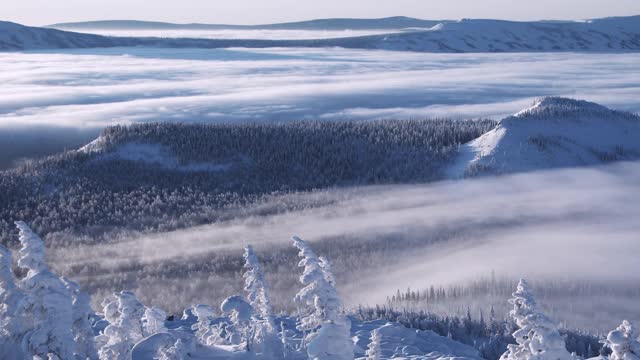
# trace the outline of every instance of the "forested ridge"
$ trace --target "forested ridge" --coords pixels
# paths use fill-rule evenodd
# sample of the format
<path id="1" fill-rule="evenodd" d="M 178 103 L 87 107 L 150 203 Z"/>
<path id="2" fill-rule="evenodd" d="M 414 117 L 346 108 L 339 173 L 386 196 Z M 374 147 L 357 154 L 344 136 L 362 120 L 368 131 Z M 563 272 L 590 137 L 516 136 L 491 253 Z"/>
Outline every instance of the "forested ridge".
<path id="1" fill-rule="evenodd" d="M 163 231 L 215 221 L 225 215 L 221 210 L 256 202 L 273 193 L 301 191 L 338 186 L 426 182 L 441 178 L 443 168 L 457 151 L 458 146 L 475 138 L 495 126 L 492 120 L 468 120 L 426 119 L 422 120 L 336 121 L 313 121 L 278 123 L 210 124 L 161 124 L 157 123 L 110 127 L 104 130 L 92 151 L 70 151 L 44 159 L 25 162 L 15 169 L 0 173 L 0 237 L 5 244 L 10 241 L 13 229 L 10 224 L 17 219 L 29 219 L 33 227 L 44 236 L 57 232 L 70 232 L 78 234 L 100 234 L 114 227 L 143 231 Z M 140 160 L 123 155 L 123 147 L 131 145 L 152 146 L 166 159 Z"/>

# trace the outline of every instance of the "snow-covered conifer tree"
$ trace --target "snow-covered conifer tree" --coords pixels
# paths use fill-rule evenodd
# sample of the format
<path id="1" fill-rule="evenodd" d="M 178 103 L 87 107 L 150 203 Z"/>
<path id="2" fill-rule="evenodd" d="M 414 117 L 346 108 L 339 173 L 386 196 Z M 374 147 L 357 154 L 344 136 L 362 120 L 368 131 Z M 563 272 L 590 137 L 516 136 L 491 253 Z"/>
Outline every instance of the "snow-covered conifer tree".
<path id="1" fill-rule="evenodd" d="M 45 247 L 43 241 L 23 222 L 19 221 L 15 223 L 19 230 L 21 246 L 18 265 L 28 270 L 27 276 L 19 283 L 20 288 L 26 293 L 30 316 L 33 320 L 33 327 L 25 336 L 23 340 L 23 351 L 34 356 L 39 356 L 43 358 L 51 357 L 63 359 L 72 359 L 75 348 L 74 338 L 72 333 L 73 321 L 73 313 L 72 296 L 61 278 L 51 272 L 45 262 Z"/>
<path id="2" fill-rule="evenodd" d="M 77 358 L 84 360 L 89 359 L 91 360 L 98 359 L 98 355 L 95 344 L 95 338 L 89 318 L 93 312 L 90 303 L 90 297 L 84 292 L 80 288 L 78 284 L 68 279 L 64 278 L 62 279 L 72 296 L 73 326 L 72 331 L 75 343 L 75 348 L 74 352 Z"/>
<path id="3" fill-rule="evenodd" d="M 129 360 L 131 349 L 136 343 L 144 338 L 144 331 L 142 321 L 144 315 L 145 307 L 141 304 L 133 293 L 129 292 L 122 292 L 114 294 L 118 305 L 118 316 L 116 320 L 106 327 L 99 340 L 104 344 L 99 350 L 100 359 L 105 360 Z M 111 302 L 105 305 L 111 308 L 104 310 L 112 312 Z"/>
<path id="4" fill-rule="evenodd" d="M 353 344 L 350 338 L 350 322 L 341 311 L 341 303 L 336 290 L 329 279 L 333 279 L 333 275 L 325 272 L 321 261 L 306 242 L 297 237 L 293 237 L 294 245 L 300 250 L 299 254 L 302 258 L 298 264 L 305 269 L 300 279 L 301 283 L 306 286 L 299 291 L 294 300 L 300 307 L 310 309 L 307 313 L 302 315 L 299 329 L 309 334 L 305 338 L 307 353 L 310 359 L 322 360 L 326 359 L 339 360 L 354 359 Z M 325 268 L 328 263 L 324 262 Z"/>
<path id="5" fill-rule="evenodd" d="M 11 252 L 0 244 L 0 358 L 10 360 L 19 360 L 27 356 L 21 350 L 21 341 L 27 328 L 28 329 L 30 322 L 26 316 L 25 301 L 25 295 L 16 287 L 14 275 L 12 269 L 12 259 Z"/>
<path id="6" fill-rule="evenodd" d="M 264 271 L 251 245 L 247 245 L 244 254 L 245 263 L 244 267 L 245 271 L 243 275 L 245 282 L 245 290 L 247 293 L 247 300 L 256 312 L 256 315 L 260 316 L 262 320 L 266 321 L 268 326 L 273 329 L 274 325 L 273 320 L 273 314 L 269 297 L 269 291 L 264 276 Z"/>
<path id="7" fill-rule="evenodd" d="M 327 258 L 323 256 L 319 257 L 321 267 L 325 276 L 325 278 L 330 285 L 334 287 L 335 287 L 336 283 L 335 276 L 334 278 L 332 267 L 332 262 Z"/>
<path id="8" fill-rule="evenodd" d="M 612 352 L 608 359 L 612 360 L 636 360 L 640 359 L 640 343 L 638 340 L 638 333 L 635 327 L 629 321 L 625 320 L 617 329 L 609 333 L 605 342 L 606 346 L 610 348 Z"/>
<path id="9" fill-rule="evenodd" d="M 509 301 L 513 306 L 513 310 L 509 312 L 519 328 L 512 334 L 518 344 L 508 346 L 508 350 L 501 356 L 501 360 L 527 360 L 531 359 L 546 360 L 563 360 L 575 358 L 566 349 L 565 341 L 561 336 L 553 322 L 540 311 L 530 290 L 529 286 L 525 280 L 520 280 L 516 290 Z"/>
<path id="10" fill-rule="evenodd" d="M 204 345 L 215 345 L 220 336 L 219 332 L 211 326 L 211 321 L 215 315 L 214 310 L 208 305 L 200 304 L 193 307 L 193 314 L 197 317 L 197 322 L 192 325 L 192 330 L 194 330 L 196 338 Z"/>
<path id="11" fill-rule="evenodd" d="M 166 312 L 158 308 L 152 307 L 144 309 L 144 314 L 142 318 L 144 333 L 145 337 L 158 333 L 167 332 L 167 329 L 165 325 L 165 321 L 167 317 Z"/>
<path id="12" fill-rule="evenodd" d="M 230 343 L 234 345 L 240 345 L 244 342 L 246 350 L 252 350 L 252 342 L 253 337 L 251 325 L 252 319 L 252 315 L 254 310 L 249 303 L 246 302 L 242 296 L 236 295 L 229 297 L 223 301 L 220 308 L 223 313 L 229 315 L 234 326 L 229 331 L 227 338 Z"/>
<path id="13" fill-rule="evenodd" d="M 282 353 L 282 346 L 276 330 L 275 319 L 271 306 L 268 287 L 265 278 L 263 268 L 254 251 L 252 245 L 245 246 L 244 256 L 245 262 L 244 267 L 245 271 L 243 275 L 245 282 L 245 290 L 247 293 L 247 298 L 254 311 L 254 318 L 251 325 L 253 328 L 252 332 L 254 337 L 253 342 L 253 350 L 258 353 L 274 355 Z"/>

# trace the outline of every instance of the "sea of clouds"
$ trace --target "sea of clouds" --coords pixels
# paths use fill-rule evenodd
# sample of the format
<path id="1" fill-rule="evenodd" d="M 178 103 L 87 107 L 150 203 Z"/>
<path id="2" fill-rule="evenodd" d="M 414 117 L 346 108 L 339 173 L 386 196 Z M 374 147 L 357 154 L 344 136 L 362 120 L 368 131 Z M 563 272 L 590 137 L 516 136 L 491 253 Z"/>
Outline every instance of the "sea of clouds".
<path id="1" fill-rule="evenodd" d="M 636 100 L 640 92 L 640 55 L 636 54 L 460 54 L 432 54 L 334 49 L 269 49 L 259 50 L 237 49 L 173 49 L 118 48 L 112 49 L 0 54 L 4 69 L 0 76 L 0 127 L 34 124 L 82 127 L 95 127 L 141 121 L 203 121 L 367 118 L 446 117 L 500 117 L 526 107 L 534 97 L 549 95 L 571 96 L 598 102 L 618 109 L 639 112 L 640 106 Z"/>
<path id="2" fill-rule="evenodd" d="M 46 143 L 51 143 L 51 127 L 66 129 L 84 129 L 83 133 L 63 145 L 71 148 L 108 125 L 155 121 L 196 122 L 225 121 L 282 121 L 312 119 L 360 119 L 441 117 L 464 118 L 492 117 L 498 119 L 530 105 L 533 98 L 548 95 L 570 96 L 597 102 L 621 110 L 640 112 L 640 54 L 574 54 L 570 53 L 540 54 L 436 54 L 336 49 L 181 49 L 116 48 L 93 50 L 71 50 L 17 53 L 0 53 L 3 70 L 0 77 L 0 137 L 9 130 L 38 135 Z M 18 152 L 4 164 L 31 153 Z"/>
<path id="3" fill-rule="evenodd" d="M 640 224 L 640 163 L 623 163 L 604 167 L 547 171 L 500 177 L 420 185 L 368 187 L 279 196 L 229 221 L 159 234 L 125 236 L 103 244 L 51 249 L 50 258 L 56 269 L 80 281 L 99 297 L 122 288 L 135 289 L 143 299 L 172 310 L 200 302 L 213 303 L 241 290 L 242 246 L 252 243 L 265 263 L 277 306 L 290 306 L 300 273 L 290 239 L 291 235 L 298 235 L 310 241 L 318 252 L 333 259 L 340 291 L 349 306 L 382 304 L 399 289 L 425 289 L 432 285 L 465 284 L 490 274 L 515 281 L 522 276 L 533 281 L 567 283 L 588 283 L 630 289 L 640 281 L 639 242 Z M 561 321 L 567 322 L 569 326 L 604 331 L 625 318 L 637 319 L 638 299 L 635 293 L 603 294 L 596 290 L 579 298 L 564 298 L 543 303 Z M 459 310 L 474 305 L 487 312 L 490 304 L 503 311 L 508 307 L 505 299 L 463 299 Z M 321 204 L 303 210 L 276 213 L 268 209 L 283 201 Z M 456 311 L 453 305 L 446 310 Z"/>

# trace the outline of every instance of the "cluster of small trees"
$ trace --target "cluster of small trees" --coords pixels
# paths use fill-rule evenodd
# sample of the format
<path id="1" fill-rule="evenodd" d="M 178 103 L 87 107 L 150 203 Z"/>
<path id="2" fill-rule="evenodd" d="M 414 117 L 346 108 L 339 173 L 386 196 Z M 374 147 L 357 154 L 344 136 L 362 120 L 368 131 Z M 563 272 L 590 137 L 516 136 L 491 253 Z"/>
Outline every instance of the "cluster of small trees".
<path id="1" fill-rule="evenodd" d="M 281 123 L 235 124 L 142 124 L 106 128 L 101 136 L 101 151 L 97 153 L 71 151 L 39 161 L 26 162 L 14 170 L 0 172 L 0 242 L 6 242 L 15 235 L 12 224 L 15 220 L 29 218 L 33 228 L 46 239 L 50 233 L 68 231 L 85 234 L 100 234 L 114 228 L 144 231 L 155 230 L 165 231 L 219 220 L 221 209 L 258 201 L 262 195 L 277 192 L 302 191 L 337 186 L 429 181 L 440 178 L 442 168 L 456 152 L 459 145 L 478 137 L 496 124 L 489 120 L 463 121 L 437 119 L 433 120 L 387 121 L 312 121 Z M 158 146 L 181 165 L 204 164 L 230 164 L 224 171 L 184 171 L 155 164 L 123 159 L 112 155 L 125 144 L 149 144 Z"/>
<path id="2" fill-rule="evenodd" d="M 491 360 L 568 359 L 591 358 L 611 351 L 610 359 L 617 359 L 616 351 L 624 353 L 627 359 L 635 359 L 638 334 L 630 321 L 625 321 L 604 340 L 590 334 L 566 329 L 559 329 L 543 312 L 536 302 L 527 281 L 521 280 L 509 301 L 512 307 L 508 319 L 498 319 L 492 306 L 485 319 L 481 311 L 479 320 L 472 319 L 471 314 L 468 309 L 465 316 L 439 316 L 425 311 L 395 310 L 392 305 L 369 308 L 359 308 L 356 314 L 362 320 L 384 319 L 394 322 L 398 322 L 410 328 L 433 331 L 476 348 L 484 358 Z M 443 301 L 453 301 L 452 293 L 469 300 L 464 294 L 472 293 L 485 294 L 485 289 L 502 293 L 501 280 L 492 279 L 491 281 L 481 281 L 465 289 L 454 286 L 448 289 L 436 288 L 422 292 L 407 290 L 394 295 L 391 299 L 397 298 L 401 301 L 416 301 L 413 299 L 446 299 Z M 551 286 L 543 289 L 548 292 L 560 291 Z M 582 286 L 577 286 L 573 291 L 583 292 Z M 623 351 L 615 349 L 628 349 Z"/>
<path id="3" fill-rule="evenodd" d="M 640 296 L 640 289 L 625 282 L 605 282 L 583 279 L 557 279 L 541 278 L 529 283 L 536 289 L 536 298 L 548 306 L 548 315 L 558 319 L 564 329 L 584 329 L 582 332 L 601 333 L 609 330 L 611 317 L 626 317 L 631 308 L 622 305 L 635 302 Z M 432 313 L 449 315 L 449 318 L 466 317 L 468 312 L 472 314 L 475 322 L 479 323 L 481 319 L 488 320 L 491 313 L 496 314 L 499 321 L 508 320 L 503 317 L 511 309 L 504 299 L 509 297 L 513 291 L 514 278 L 487 273 L 471 280 L 443 285 L 399 289 L 387 298 L 386 306 L 393 309 L 405 309 L 412 312 L 426 311 Z M 614 312 L 592 313 L 592 309 L 601 307 L 619 310 Z M 575 348 L 579 355 L 586 354 L 579 348 Z M 605 299 L 601 294 L 609 294 Z"/>
<path id="4" fill-rule="evenodd" d="M 98 336 L 94 337 L 91 319 L 95 317 L 90 307 L 88 296 L 81 291 L 77 284 L 53 274 L 46 265 L 44 243 L 24 222 L 18 222 L 21 246 L 18 266 L 26 275 L 14 274 L 10 251 L 0 245 L 0 352 L 0 359 L 83 359 L 122 360 L 148 358 L 168 359 L 184 359 L 198 349 L 227 344 L 239 351 L 265 355 L 269 358 L 286 358 L 302 354 L 313 359 L 329 359 L 342 360 L 353 359 L 353 345 L 350 339 L 350 322 L 343 312 L 328 259 L 317 256 L 306 242 L 295 236 L 293 240 L 301 258 L 299 265 L 304 270 L 300 280 L 304 287 L 296 296 L 295 301 L 299 309 L 299 329 L 304 335 L 302 341 L 291 342 L 282 324 L 278 325 L 270 305 L 269 292 L 262 267 L 251 245 L 245 248 L 244 280 L 246 296 L 236 295 L 227 298 L 220 306 L 223 319 L 214 320 L 216 311 L 205 305 L 196 305 L 190 311 L 197 319 L 190 333 L 167 330 L 166 323 L 167 315 L 163 310 L 144 306 L 132 292 L 125 291 L 116 293 L 102 303 L 104 328 Z"/>

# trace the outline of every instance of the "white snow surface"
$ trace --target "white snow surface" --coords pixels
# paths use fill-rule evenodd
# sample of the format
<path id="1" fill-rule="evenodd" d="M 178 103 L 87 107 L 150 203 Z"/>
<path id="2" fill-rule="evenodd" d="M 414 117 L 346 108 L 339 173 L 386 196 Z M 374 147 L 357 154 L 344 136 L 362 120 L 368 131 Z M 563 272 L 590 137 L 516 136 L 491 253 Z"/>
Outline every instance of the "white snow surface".
<path id="1" fill-rule="evenodd" d="M 496 128 L 476 139 L 462 146 L 457 159 L 448 170 L 449 177 L 459 178 L 468 176 L 522 172 L 540 169 L 594 165 L 616 160 L 628 160 L 640 157 L 640 144 L 637 140 L 640 135 L 640 117 L 629 113 L 612 110 L 591 102 L 555 97 L 537 99 L 533 106 L 501 120 Z"/>
<path id="2" fill-rule="evenodd" d="M 438 335 L 431 331 L 425 331 L 410 329 L 396 323 L 390 323 L 380 320 L 365 322 L 358 322 L 352 319 L 351 333 L 354 346 L 355 359 L 364 359 L 366 349 L 370 341 L 371 333 L 377 329 L 381 339 L 381 359 L 444 360 L 478 360 L 482 359 L 474 348 L 447 338 Z M 166 323 L 170 328 L 169 332 L 156 334 L 144 339 L 135 345 L 132 350 L 132 360 L 152 359 L 159 350 L 179 339 L 188 339 L 190 334 L 184 329 L 189 329 L 192 321 L 188 320 L 178 320 Z M 232 358 L 237 360 L 254 359 L 254 354 L 235 351 L 230 347 L 222 345 L 206 346 L 195 346 L 190 354 L 192 359 L 228 359 Z M 293 359 L 304 359 L 300 353 L 291 354 Z M 296 332 L 295 338 L 301 337 L 301 333 Z M 286 322 L 295 320 L 280 318 Z M 271 358 L 263 356 L 262 359 L 271 360 Z"/>
<path id="3" fill-rule="evenodd" d="M 482 359 L 477 351 L 473 348 L 437 334 L 432 331 L 425 331 L 410 329 L 396 323 L 386 323 L 380 319 L 372 322 L 355 323 L 352 327 L 356 358 L 364 358 L 366 350 L 371 338 L 371 334 L 376 328 L 381 340 L 381 359 L 423 359 L 427 360 L 442 359 Z"/>
<path id="4" fill-rule="evenodd" d="M 142 163 L 152 165 L 157 165 L 167 169 L 189 172 L 195 172 L 206 171 L 215 172 L 228 170 L 233 165 L 230 163 L 212 163 L 208 162 L 198 163 L 182 163 L 173 155 L 169 149 L 162 145 L 158 144 L 130 143 L 119 145 L 112 151 L 104 152 L 104 139 L 100 137 L 77 150 L 80 152 L 91 153 L 100 153 L 95 160 L 122 160 Z"/>
<path id="5" fill-rule="evenodd" d="M 375 47 L 383 49 L 428 52 L 511 52 L 560 51 L 600 51 L 631 50 L 640 48 L 640 16 L 607 18 L 579 22 L 522 22 L 476 19 L 464 19 L 457 22 L 445 22 L 426 31 L 382 36 Z"/>

